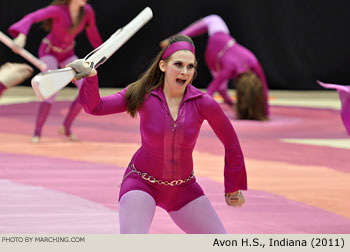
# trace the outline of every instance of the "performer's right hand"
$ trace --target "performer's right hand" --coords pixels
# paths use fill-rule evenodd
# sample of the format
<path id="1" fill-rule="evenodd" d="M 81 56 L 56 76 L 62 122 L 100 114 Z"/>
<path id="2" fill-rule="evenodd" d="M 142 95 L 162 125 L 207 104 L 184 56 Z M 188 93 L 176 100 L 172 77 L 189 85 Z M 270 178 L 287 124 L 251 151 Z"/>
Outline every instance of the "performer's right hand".
<path id="1" fill-rule="evenodd" d="M 71 67 L 77 73 L 74 79 L 77 80 L 79 80 L 86 77 L 90 77 L 96 75 L 97 73 L 95 69 L 91 64 L 83 59 L 80 59 L 76 60 L 67 65 L 67 67 Z"/>
<path id="2" fill-rule="evenodd" d="M 22 33 L 21 33 L 13 40 L 12 47 L 12 51 L 18 54 L 21 49 L 24 48 L 24 47 L 26 43 L 26 35 Z"/>

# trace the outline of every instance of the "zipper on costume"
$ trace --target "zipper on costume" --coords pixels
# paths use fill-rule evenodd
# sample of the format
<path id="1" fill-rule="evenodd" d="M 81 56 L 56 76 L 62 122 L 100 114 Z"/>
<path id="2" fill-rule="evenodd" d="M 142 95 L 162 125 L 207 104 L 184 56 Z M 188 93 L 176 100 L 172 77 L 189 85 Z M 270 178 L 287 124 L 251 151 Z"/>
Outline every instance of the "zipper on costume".
<path id="1" fill-rule="evenodd" d="M 176 121 L 173 120 L 172 129 L 172 162 L 173 164 L 175 160 L 174 159 L 175 154 L 174 156 L 175 149 L 175 132 L 176 128 L 177 124 L 176 126 Z"/>

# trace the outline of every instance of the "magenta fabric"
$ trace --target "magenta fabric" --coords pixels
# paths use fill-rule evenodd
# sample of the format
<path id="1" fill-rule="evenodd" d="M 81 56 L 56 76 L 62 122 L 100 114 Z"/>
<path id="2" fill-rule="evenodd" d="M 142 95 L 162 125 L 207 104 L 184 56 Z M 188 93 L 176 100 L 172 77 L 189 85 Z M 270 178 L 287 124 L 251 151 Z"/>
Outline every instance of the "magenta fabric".
<path id="1" fill-rule="evenodd" d="M 92 7 L 88 3 L 85 7 L 85 15 L 82 21 L 77 30 L 71 33 L 67 31 L 70 27 L 72 22 L 68 6 L 66 5 L 51 5 L 26 15 L 20 20 L 14 24 L 9 27 L 9 32 L 14 38 L 20 33 L 27 35 L 32 25 L 32 24 L 49 19 L 53 20 L 51 32 L 47 35 L 47 39 L 51 41 L 52 44 L 61 48 L 67 48 L 71 46 L 76 36 L 85 28 L 87 37 L 94 48 L 98 47 L 102 42 L 101 37 L 97 29 L 95 19 L 95 15 Z"/>
<path id="2" fill-rule="evenodd" d="M 223 32 L 227 34 L 231 34 L 230 33 L 229 29 L 224 21 L 220 16 L 214 14 L 203 18 L 203 20 L 206 24 L 208 28 L 208 35 L 210 36 L 216 33 L 217 32 Z"/>
<path id="3" fill-rule="evenodd" d="M 41 136 L 42 128 L 45 122 L 46 121 L 52 106 L 52 104 L 44 101 L 39 104 L 39 108 L 35 124 L 35 128 L 33 136 L 37 136 L 39 137 Z"/>
<path id="4" fill-rule="evenodd" d="M 162 58 L 163 60 L 167 58 L 176 52 L 182 50 L 188 50 L 192 52 L 195 56 L 195 50 L 194 46 L 190 43 L 185 41 L 177 41 L 179 42 L 172 43 L 164 52 L 162 56 Z"/>
<path id="5" fill-rule="evenodd" d="M 341 117 L 344 125 L 346 129 L 348 135 L 350 136 L 350 86 L 341 85 L 335 84 L 331 84 L 325 83 L 318 81 L 318 82 L 322 87 L 330 89 L 336 89 L 338 93 L 341 103 Z"/>
<path id="6" fill-rule="evenodd" d="M 65 132 L 67 136 L 70 136 L 72 132 L 71 131 L 71 127 L 74 120 L 80 112 L 82 110 L 82 106 L 81 105 L 78 101 L 78 96 L 71 104 L 69 111 L 63 123 L 63 124 L 65 128 L 66 132 Z"/>
<path id="7" fill-rule="evenodd" d="M 7 89 L 5 85 L 1 82 L 0 83 L 0 98 L 2 94 L 6 89 Z"/>
<path id="8" fill-rule="evenodd" d="M 223 20 L 222 18 L 217 15 L 213 14 L 205 17 L 193 23 L 189 26 L 180 32 L 178 33 L 183 34 L 192 37 L 200 35 L 206 33 L 210 36 L 216 33 L 217 32 L 223 32 L 227 34 L 229 34 L 230 33 L 228 28 L 226 24 Z"/>
<path id="9" fill-rule="evenodd" d="M 254 72 L 259 78 L 262 81 L 265 95 L 268 98 L 268 87 L 265 75 L 261 66 L 254 54 L 246 48 L 239 44 L 235 41 L 234 45 L 226 50 L 224 54 L 219 59 L 218 56 L 219 52 L 222 51 L 230 40 L 234 40 L 232 36 L 227 31 L 227 27 L 222 18 L 216 15 L 210 15 L 196 22 L 180 32 L 181 33 L 193 37 L 208 32 L 209 34 L 205 55 L 206 62 L 210 71 L 216 73 L 213 79 L 208 86 L 208 94 L 213 95 L 217 90 L 225 88 L 227 93 L 227 81 L 230 79 L 236 79 L 238 75 L 248 71 Z M 266 101 L 266 112 L 269 116 L 269 108 L 268 99 Z M 219 63 L 220 69 L 217 69 L 217 63 Z M 233 104 L 232 99 L 228 104 Z"/>
<path id="10" fill-rule="evenodd" d="M 130 191 L 135 190 L 140 190 L 145 192 L 152 196 L 156 203 L 156 205 L 162 208 L 167 211 L 176 211 L 180 209 L 187 204 L 197 198 L 204 195 L 203 191 L 197 182 L 195 178 L 184 184 L 179 186 L 168 186 L 160 185 L 148 182 L 142 179 L 138 174 L 132 173 L 126 178 L 121 187 L 119 197 L 119 201 L 124 194 Z M 129 167 L 126 171 L 126 173 L 130 172 Z"/>
<path id="11" fill-rule="evenodd" d="M 203 34 L 207 32 L 207 28 L 208 28 L 204 20 L 202 19 L 199 20 L 193 23 L 189 26 L 187 27 L 183 30 L 179 32 L 179 34 L 183 34 L 188 36 L 193 37 Z"/>
<path id="12" fill-rule="evenodd" d="M 162 88 L 155 89 L 151 93 L 145 100 L 139 111 L 140 121 L 140 129 L 142 145 L 132 158 L 131 162 L 134 163 L 138 170 L 150 174 L 159 179 L 166 180 L 185 179 L 193 172 L 193 164 L 192 153 L 197 140 L 200 128 L 204 120 L 207 120 L 209 124 L 223 144 L 225 149 L 224 183 L 226 192 L 231 192 L 241 189 L 247 189 L 247 180 L 243 154 L 236 134 L 231 123 L 217 102 L 207 94 L 200 91 L 191 85 L 189 85 L 186 90 L 178 112 L 178 117 L 175 122 L 171 116 Z M 116 94 L 100 98 L 98 87 L 98 76 L 85 79 L 79 93 L 79 100 L 87 113 L 98 115 L 103 115 L 124 112 L 126 111 L 126 103 L 124 96 L 127 88 Z M 218 172 L 222 171 L 219 167 Z"/>
<path id="13" fill-rule="evenodd" d="M 59 53 L 52 50 L 47 50 L 48 46 L 48 45 L 44 43 L 40 43 L 38 54 L 41 61 L 43 57 L 47 56 L 51 56 L 58 60 L 58 65 L 59 65 L 67 59 L 73 57 L 77 57 L 73 49 L 68 51 Z M 56 67 L 55 69 L 57 69 Z"/>

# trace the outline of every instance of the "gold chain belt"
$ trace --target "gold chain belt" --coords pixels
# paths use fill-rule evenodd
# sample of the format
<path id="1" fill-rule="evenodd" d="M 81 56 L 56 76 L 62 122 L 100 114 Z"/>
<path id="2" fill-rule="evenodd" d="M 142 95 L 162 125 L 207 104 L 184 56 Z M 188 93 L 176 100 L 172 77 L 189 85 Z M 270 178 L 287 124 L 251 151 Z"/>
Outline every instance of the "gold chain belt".
<path id="1" fill-rule="evenodd" d="M 178 186 L 189 181 L 194 178 L 193 174 L 193 170 L 190 176 L 185 179 L 174 180 L 170 181 L 165 181 L 158 179 L 157 179 L 153 176 L 146 173 L 141 173 L 143 172 L 139 171 L 136 169 L 134 164 L 129 164 L 128 168 L 132 169 L 131 170 L 130 172 L 125 175 L 121 184 L 125 181 L 125 180 L 131 173 L 135 173 L 140 176 L 143 179 L 150 182 L 151 183 L 156 183 L 160 185 L 169 186 Z"/>
<path id="2" fill-rule="evenodd" d="M 215 68 L 216 66 L 216 71 L 219 71 L 220 69 L 220 60 L 222 56 L 226 53 L 226 51 L 234 45 L 236 41 L 233 39 L 232 39 L 228 41 L 224 47 L 224 48 L 219 51 L 216 57 Z"/>
<path id="3" fill-rule="evenodd" d="M 69 46 L 67 48 L 63 48 L 56 46 L 53 45 L 50 40 L 45 37 L 44 37 L 42 41 L 43 43 L 48 45 L 45 51 L 46 51 L 47 54 L 50 50 L 52 50 L 57 53 L 64 53 L 69 51 L 73 49 L 75 45 L 75 41 L 73 41 L 73 43 Z"/>

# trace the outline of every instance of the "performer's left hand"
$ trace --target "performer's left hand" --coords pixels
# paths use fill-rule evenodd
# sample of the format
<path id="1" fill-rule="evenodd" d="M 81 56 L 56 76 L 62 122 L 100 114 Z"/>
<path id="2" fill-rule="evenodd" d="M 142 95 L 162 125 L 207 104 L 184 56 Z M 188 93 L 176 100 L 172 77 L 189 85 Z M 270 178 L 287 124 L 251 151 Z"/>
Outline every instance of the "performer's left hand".
<path id="1" fill-rule="evenodd" d="M 13 40 L 11 50 L 12 48 L 12 51 L 18 54 L 19 53 L 21 49 L 23 49 L 26 43 L 26 35 L 22 33 L 21 33 Z"/>
<path id="2" fill-rule="evenodd" d="M 241 207 L 245 202 L 244 196 L 240 190 L 237 190 L 237 191 L 230 193 L 225 193 L 225 197 L 227 205 L 237 207 Z"/>

